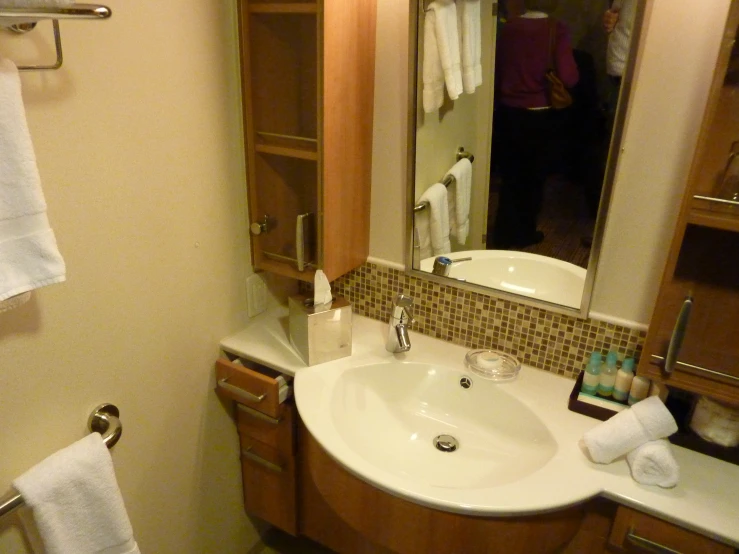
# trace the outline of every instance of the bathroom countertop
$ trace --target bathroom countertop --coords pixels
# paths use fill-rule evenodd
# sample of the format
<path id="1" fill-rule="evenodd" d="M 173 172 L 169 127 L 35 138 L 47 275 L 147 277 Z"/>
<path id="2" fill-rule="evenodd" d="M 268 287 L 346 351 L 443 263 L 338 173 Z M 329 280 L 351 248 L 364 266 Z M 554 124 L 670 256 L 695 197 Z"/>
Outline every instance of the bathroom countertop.
<path id="1" fill-rule="evenodd" d="M 739 548 L 739 467 L 675 445 L 671 447 L 680 467 L 680 483 L 672 489 L 640 485 L 632 479 L 624 457 L 608 465 L 595 464 L 584 455 L 577 443 L 584 433 L 601 422 L 568 410 L 567 401 L 575 381 L 524 365 L 517 380 L 499 385 L 526 405 L 544 421 L 557 441 L 557 452 L 547 465 L 529 478 L 515 483 L 438 499 L 409 491 L 387 488 L 390 492 L 429 506 L 472 515 L 507 516 L 548 511 L 572 505 L 600 495 Z M 351 357 L 310 367 L 306 366 L 295 352 L 288 339 L 287 307 L 277 307 L 253 319 L 245 329 L 224 339 L 220 344 L 224 351 L 247 358 L 295 377 L 295 391 L 299 412 L 301 407 L 301 371 L 307 379 L 325 369 L 327 375 L 344 367 L 399 359 L 410 362 L 440 362 L 440 355 L 446 360 L 458 360 L 460 371 L 464 372 L 464 358 L 467 348 L 412 332 L 410 353 L 396 355 L 384 351 L 387 323 L 353 315 L 353 352 Z M 355 474 L 382 488 L 382 484 L 350 467 Z M 342 457 L 331 451 L 331 445 L 322 445 L 340 461 Z"/>

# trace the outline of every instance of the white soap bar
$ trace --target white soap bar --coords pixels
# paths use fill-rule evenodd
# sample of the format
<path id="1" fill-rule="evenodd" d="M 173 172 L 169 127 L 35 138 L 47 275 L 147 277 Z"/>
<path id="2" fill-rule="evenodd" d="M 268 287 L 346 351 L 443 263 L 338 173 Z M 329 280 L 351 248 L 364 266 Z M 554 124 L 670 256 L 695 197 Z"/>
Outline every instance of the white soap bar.
<path id="1" fill-rule="evenodd" d="M 483 352 L 478 354 L 475 360 L 475 364 L 480 368 L 488 370 L 489 369 L 498 369 L 502 365 L 503 361 L 497 353 L 491 352 Z"/>

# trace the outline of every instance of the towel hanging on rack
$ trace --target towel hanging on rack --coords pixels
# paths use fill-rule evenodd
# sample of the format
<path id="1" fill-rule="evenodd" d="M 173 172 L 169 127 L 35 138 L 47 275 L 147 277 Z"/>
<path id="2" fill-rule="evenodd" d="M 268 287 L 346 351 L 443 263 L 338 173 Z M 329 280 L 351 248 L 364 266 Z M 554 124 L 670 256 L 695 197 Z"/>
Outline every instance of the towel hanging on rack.
<path id="1" fill-rule="evenodd" d="M 0 59 L 0 268 L 0 301 L 40 287 L 65 281 L 65 264 L 58 250 L 54 234 L 49 225 L 46 213 L 46 204 L 41 188 L 40 179 L 21 96 L 21 86 L 18 70 L 12 62 Z"/>

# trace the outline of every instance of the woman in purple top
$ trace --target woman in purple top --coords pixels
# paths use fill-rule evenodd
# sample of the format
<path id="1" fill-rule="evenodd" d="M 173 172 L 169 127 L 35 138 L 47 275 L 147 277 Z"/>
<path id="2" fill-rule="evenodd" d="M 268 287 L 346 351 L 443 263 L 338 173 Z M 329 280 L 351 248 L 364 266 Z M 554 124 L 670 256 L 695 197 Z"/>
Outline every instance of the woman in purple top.
<path id="1" fill-rule="evenodd" d="M 548 13 L 556 8 L 557 0 L 526 0 L 527 11 L 521 16 L 512 18 L 500 27 L 496 50 L 496 107 L 494 119 L 494 132 L 499 151 L 494 154 L 499 161 L 501 185 L 498 207 L 491 246 L 495 248 L 522 248 L 543 241 L 543 235 L 536 227 L 542 201 L 544 183 L 563 144 L 559 137 L 566 133 L 568 109 L 552 109 L 549 102 L 546 74 L 550 66 L 550 33 L 554 33 L 555 39 L 552 54 L 557 74 L 567 88 L 573 87 L 578 81 L 578 70 L 573 55 L 569 29 L 562 23 L 549 18 Z"/>

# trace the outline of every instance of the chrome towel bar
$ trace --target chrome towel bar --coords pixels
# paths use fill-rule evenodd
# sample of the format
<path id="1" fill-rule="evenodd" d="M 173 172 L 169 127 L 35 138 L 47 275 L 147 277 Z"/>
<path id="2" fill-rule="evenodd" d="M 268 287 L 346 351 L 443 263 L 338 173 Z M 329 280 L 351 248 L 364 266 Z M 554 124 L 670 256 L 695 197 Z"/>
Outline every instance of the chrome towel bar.
<path id="1" fill-rule="evenodd" d="M 92 432 L 97 432 L 101 434 L 103 441 L 108 448 L 112 448 L 118 441 L 122 433 L 122 425 L 119 419 L 119 410 L 115 405 L 109 404 L 102 404 L 95 409 L 90 415 L 88 419 L 88 429 Z M 0 518 L 10 513 L 16 509 L 22 506 L 25 502 L 22 496 L 16 492 L 12 491 L 2 498 L 0 498 Z"/>
<path id="2" fill-rule="evenodd" d="M 48 65 L 36 65 L 18 66 L 18 71 L 41 70 L 54 70 L 60 68 L 63 62 L 62 46 L 58 19 L 98 20 L 110 18 L 112 13 L 108 7 L 94 4 L 74 4 L 70 6 L 65 7 L 31 8 L 0 8 L 0 27 L 6 26 L 11 30 L 18 33 L 25 33 L 35 28 L 37 22 L 43 20 L 52 20 L 56 55 L 55 63 Z"/>
<path id="3" fill-rule="evenodd" d="M 456 160 L 459 161 L 464 158 L 469 159 L 471 164 L 474 162 L 474 155 L 466 151 L 465 151 L 464 147 L 459 147 L 456 156 Z M 422 201 L 415 205 L 413 209 L 413 213 L 417 213 L 427 208 L 429 204 L 427 201 Z M 447 174 L 441 182 L 444 186 L 448 188 L 451 184 L 455 183 L 456 179 L 451 175 Z"/>

